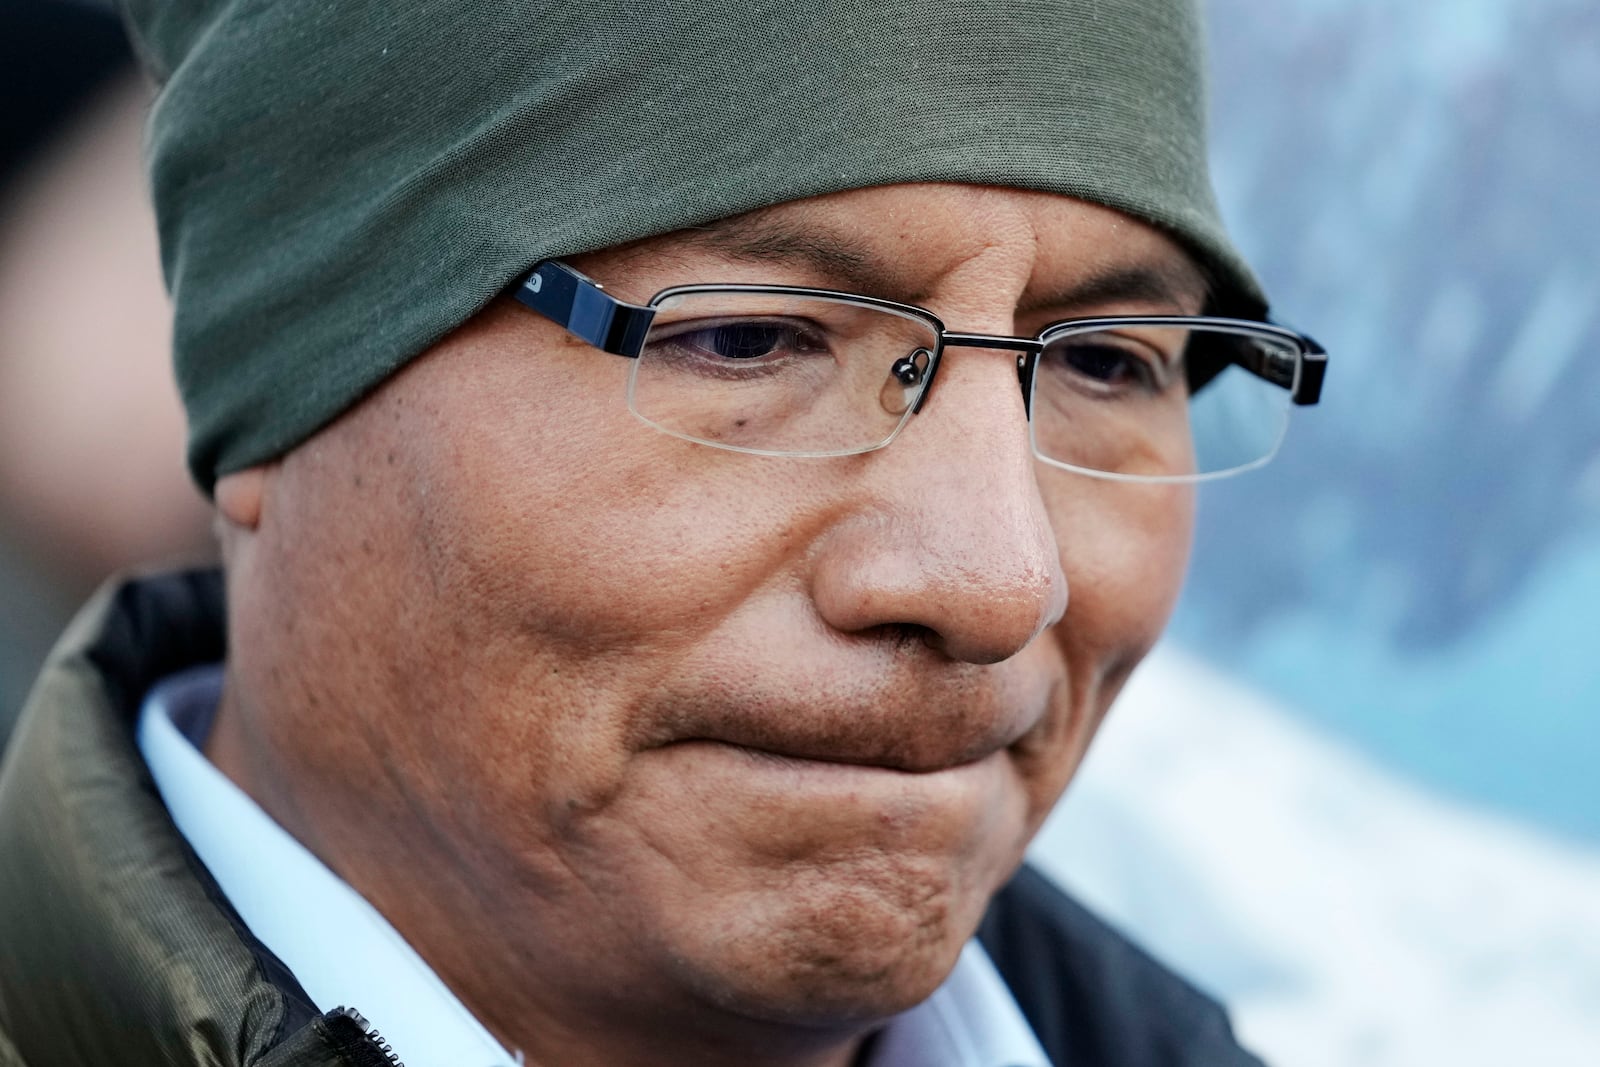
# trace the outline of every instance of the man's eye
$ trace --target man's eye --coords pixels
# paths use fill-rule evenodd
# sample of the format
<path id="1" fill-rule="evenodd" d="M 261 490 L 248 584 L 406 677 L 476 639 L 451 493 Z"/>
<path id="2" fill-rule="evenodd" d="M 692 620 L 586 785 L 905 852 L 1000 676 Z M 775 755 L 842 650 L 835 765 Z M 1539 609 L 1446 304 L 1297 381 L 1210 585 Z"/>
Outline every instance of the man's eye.
<path id="1" fill-rule="evenodd" d="M 1162 377 L 1153 358 L 1147 358 L 1128 346 L 1101 340 L 1066 341 L 1052 346 L 1044 355 L 1059 371 L 1073 377 L 1086 380 L 1096 386 L 1117 389 L 1139 388 L 1155 390 L 1160 388 Z"/>
<path id="2" fill-rule="evenodd" d="M 672 336 L 670 342 L 682 348 L 726 360 L 744 361 L 816 352 L 825 349 L 817 336 L 801 324 L 770 321 L 736 321 L 692 328 Z"/>

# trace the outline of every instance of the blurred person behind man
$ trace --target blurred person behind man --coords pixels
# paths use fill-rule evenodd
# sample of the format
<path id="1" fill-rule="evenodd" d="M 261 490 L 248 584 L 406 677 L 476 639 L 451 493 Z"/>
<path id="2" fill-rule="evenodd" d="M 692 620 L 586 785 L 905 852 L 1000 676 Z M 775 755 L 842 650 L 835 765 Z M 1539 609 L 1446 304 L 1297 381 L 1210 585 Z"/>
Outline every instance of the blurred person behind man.
<path id="1" fill-rule="evenodd" d="M 142 129 L 151 91 L 134 70 L 124 31 L 109 7 L 58 0 L 10 0 L 0 7 L 0 749 L 47 648 L 86 592 L 114 570 L 160 559 L 208 557 L 205 507 L 183 473 L 182 415 L 170 367 L 170 310 L 160 279 L 155 233 L 142 165 Z"/>

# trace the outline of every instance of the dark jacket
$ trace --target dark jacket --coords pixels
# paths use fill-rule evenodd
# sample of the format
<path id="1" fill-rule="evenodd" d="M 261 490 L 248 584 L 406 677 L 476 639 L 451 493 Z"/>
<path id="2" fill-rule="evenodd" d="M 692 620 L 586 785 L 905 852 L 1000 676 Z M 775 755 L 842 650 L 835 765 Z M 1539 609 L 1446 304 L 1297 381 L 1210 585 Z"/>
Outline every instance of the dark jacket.
<path id="1" fill-rule="evenodd" d="M 72 626 L 47 664 L 0 767 L 0 1067 L 154 1067 L 167 1064 L 332 1067 L 391 1067 L 395 1061 L 354 1012 L 318 1013 L 291 974 L 246 929 L 170 820 L 135 744 L 133 730 L 141 699 L 153 682 L 187 666 L 224 658 L 222 584 L 215 573 L 188 573 L 144 580 L 104 590 Z M 1056 1067 L 1261 1067 L 1234 1043 L 1222 1010 L 1078 906 L 1036 873 L 1025 868 L 995 899 L 979 934 Z"/>

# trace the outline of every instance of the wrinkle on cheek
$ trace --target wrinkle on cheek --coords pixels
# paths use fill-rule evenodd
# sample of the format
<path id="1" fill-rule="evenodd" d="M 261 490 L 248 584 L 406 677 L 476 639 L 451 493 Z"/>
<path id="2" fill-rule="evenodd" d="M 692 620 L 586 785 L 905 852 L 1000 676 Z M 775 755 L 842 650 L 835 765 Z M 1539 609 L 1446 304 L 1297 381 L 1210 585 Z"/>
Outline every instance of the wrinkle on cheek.
<path id="1" fill-rule="evenodd" d="M 538 785 L 544 795 L 541 817 L 532 821 L 531 828 L 542 831 L 553 843 L 581 842 L 591 836 L 590 827 L 597 822 L 602 822 L 616 805 L 625 788 L 626 763 L 619 760 L 607 773 L 582 775 L 581 784 L 564 779 L 555 782 L 547 778 Z"/>
<path id="2" fill-rule="evenodd" d="M 1052 694 L 1051 709 L 1032 730 L 1010 747 L 1007 754 L 1023 787 L 1027 808 L 1018 824 L 1019 830 L 1018 852 L 1024 849 L 1039 826 L 1048 815 L 1075 773 L 1103 717 L 1104 707 L 1098 696 L 1098 687 L 1062 683 L 1057 694 Z"/>
<path id="3" fill-rule="evenodd" d="M 619 900 L 639 900 L 638 909 L 606 917 L 631 931 L 630 937 L 650 936 L 650 911 L 694 911 L 698 901 L 727 890 L 735 872 L 714 860 L 712 835 L 703 833 L 686 838 L 672 829 L 683 825 L 715 827 L 722 821 L 717 811 L 697 797 L 650 797 L 620 784 L 602 799 L 590 796 L 580 801 L 571 796 L 551 801 L 543 828 L 543 866 L 553 866 L 566 884 L 577 888 L 597 904 L 597 917 Z"/>

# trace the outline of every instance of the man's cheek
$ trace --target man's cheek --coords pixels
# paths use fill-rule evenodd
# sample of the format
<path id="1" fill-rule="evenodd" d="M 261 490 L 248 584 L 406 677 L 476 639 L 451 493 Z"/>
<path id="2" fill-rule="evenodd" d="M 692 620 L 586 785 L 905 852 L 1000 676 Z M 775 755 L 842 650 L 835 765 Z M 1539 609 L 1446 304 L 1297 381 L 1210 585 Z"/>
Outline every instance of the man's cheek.
<path id="1" fill-rule="evenodd" d="M 1195 500 L 1193 487 L 1181 485 L 1140 485 L 1096 480 L 1070 474 L 1082 484 L 1063 483 L 1056 471 L 1042 483 L 1069 588 L 1070 600 L 1065 623 L 1094 639 L 1110 642 L 1146 635 L 1146 644 L 1163 628 L 1182 583 L 1192 537 Z"/>
<path id="2" fill-rule="evenodd" d="M 782 568 L 791 548 L 780 509 L 765 506 L 764 494 L 745 479 L 726 480 L 662 477 L 662 467 L 621 458 L 569 483 L 538 475 L 509 491 L 473 494 L 469 488 L 452 492 L 452 522 L 429 530 L 430 564 L 439 570 L 438 585 L 465 593 L 485 623 L 561 641 L 595 641 L 591 654 L 634 641 L 636 651 L 648 651 L 648 645 L 708 629 Z M 641 466 L 651 467 L 649 479 L 630 477 Z"/>

